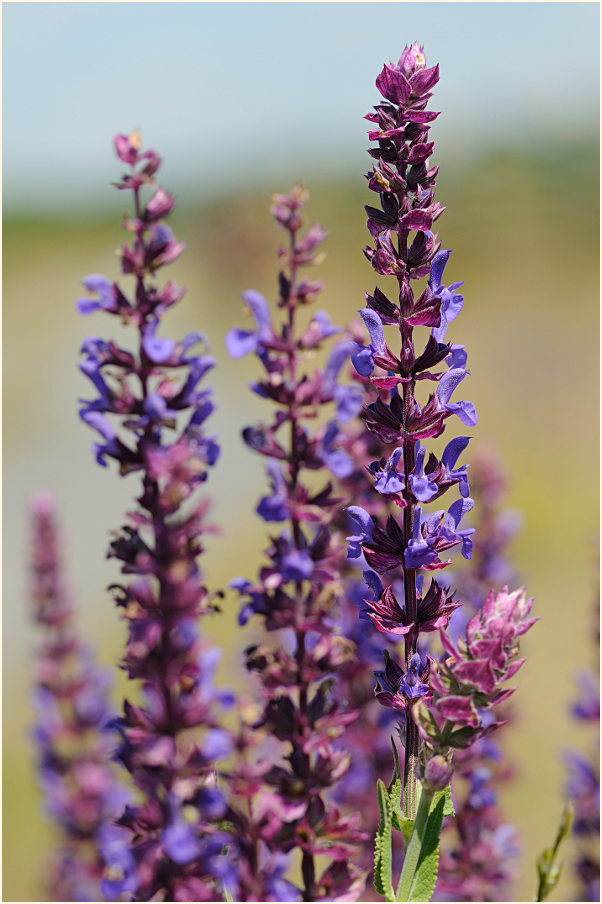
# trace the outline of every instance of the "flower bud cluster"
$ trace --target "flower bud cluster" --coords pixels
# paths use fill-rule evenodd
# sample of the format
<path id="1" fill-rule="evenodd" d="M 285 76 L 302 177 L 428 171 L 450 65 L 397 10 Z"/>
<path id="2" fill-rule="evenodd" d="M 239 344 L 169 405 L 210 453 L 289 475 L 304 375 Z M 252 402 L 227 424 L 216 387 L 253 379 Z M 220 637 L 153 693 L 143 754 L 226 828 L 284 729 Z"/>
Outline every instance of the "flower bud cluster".
<path id="1" fill-rule="evenodd" d="M 467 747 L 499 726 L 490 712 L 492 707 L 508 699 L 514 690 L 503 688 L 504 683 L 516 673 L 525 660 L 516 658 L 519 651 L 519 639 L 539 619 L 527 618 L 532 606 L 532 599 L 527 599 L 524 588 L 510 593 L 506 587 L 499 593 L 491 591 L 482 607 L 468 622 L 465 639 L 455 645 L 447 631 L 440 630 L 441 641 L 448 658 L 432 671 L 430 681 L 433 697 L 428 706 L 421 701 L 414 706 L 413 713 L 421 736 L 434 751 L 445 753 L 451 748 L 463 748 Z"/>
<path id="2" fill-rule="evenodd" d="M 114 458 L 122 475 L 139 470 L 143 482 L 138 507 L 112 541 L 108 555 L 121 561 L 122 574 L 132 576 L 130 583 L 112 585 L 116 602 L 121 609 L 129 631 L 123 666 L 130 679 L 141 681 L 142 703 L 124 702 L 123 716 L 114 722 L 122 740 L 116 755 L 131 776 L 141 798 L 135 806 L 127 807 L 119 822 L 131 831 L 131 845 L 108 846 L 104 894 L 112 898 L 127 892 L 147 901 L 159 895 L 169 900 L 212 900 L 226 888 L 235 891 L 235 873 L 227 852 L 233 839 L 219 827 L 228 807 L 215 777 L 215 764 L 232 751 L 232 740 L 219 725 L 218 711 L 233 701 L 230 695 L 217 691 L 212 681 L 219 653 L 198 635 L 198 616 L 215 610 L 198 565 L 206 506 L 192 497 L 220 453 L 215 440 L 204 433 L 204 423 L 213 410 L 210 390 L 197 388 L 215 361 L 205 353 L 205 338 L 196 331 L 177 341 L 159 335 L 163 315 L 185 294 L 170 280 L 161 287 L 157 282 L 157 271 L 177 258 L 185 246 L 175 238 L 165 221 L 175 200 L 154 181 L 161 159 L 152 151 L 141 151 L 139 134 L 115 138 L 115 151 L 127 170 L 116 188 L 132 192 L 134 211 L 122 224 L 133 238 L 120 249 L 121 272 L 135 281 L 130 297 L 119 286 L 96 274 L 83 280 L 91 296 L 77 302 L 81 314 L 102 310 L 132 327 L 136 342 L 133 350 L 93 336 L 84 342 L 81 369 L 97 390 L 94 399 L 82 402 L 81 418 L 103 438 L 94 448 L 99 465 Z M 191 351 L 200 344 L 202 353 Z"/>
<path id="3" fill-rule="evenodd" d="M 260 789 L 253 807 L 259 838 L 271 853 L 301 851 L 302 900 L 331 900 L 353 895 L 362 885 L 362 876 L 352 862 L 359 839 L 357 813 L 344 818 L 333 801 L 325 801 L 349 768 L 349 755 L 333 745 L 357 714 L 343 707 L 331 675 L 353 657 L 354 647 L 338 630 L 339 567 L 345 551 L 330 525 L 342 500 L 334 493 L 332 477 L 349 475 L 354 467 L 351 457 L 340 447 L 344 440 L 343 425 L 358 412 L 363 398 L 357 385 L 341 385 L 339 375 L 352 350 L 349 340 L 334 344 L 324 368 L 307 373 L 301 363 L 338 331 L 323 312 L 315 314 L 303 330 L 299 325 L 299 314 L 315 297 L 322 285 L 298 277 L 300 268 L 320 261 L 318 249 L 326 233 L 316 224 L 301 234 L 306 193 L 298 185 L 288 195 L 275 195 L 271 213 L 288 237 L 288 245 L 278 250 L 282 262 L 277 307 L 283 311 L 282 324 L 273 323 L 268 301 L 256 291 L 243 295 L 257 324 L 255 331 L 231 330 L 225 344 L 235 358 L 253 350 L 265 371 L 265 377 L 250 388 L 277 405 L 271 424 L 245 428 L 242 436 L 248 445 L 267 458 L 271 492 L 260 500 L 256 511 L 268 524 L 282 523 L 281 532 L 272 534 L 266 563 L 255 582 L 239 578 L 231 583 L 242 597 L 241 625 L 252 616 L 260 616 L 266 631 L 281 630 L 278 646 L 260 643 L 247 647 L 247 668 L 260 677 L 265 705 L 256 725 L 280 742 L 270 765 L 267 758 L 238 777 L 238 792 L 250 796 Z M 324 475 L 322 485 L 309 489 L 306 472 Z M 326 852 L 332 864 L 318 874 L 316 857 Z"/>
<path id="4" fill-rule="evenodd" d="M 39 493 L 32 500 L 33 544 L 31 597 L 34 617 L 43 633 L 36 660 L 35 673 L 36 686 L 34 700 L 37 714 L 34 738 L 38 747 L 39 778 L 48 814 L 60 829 L 60 843 L 45 883 L 52 900 L 91 901 L 100 899 L 104 864 L 99 848 L 117 839 L 119 831 L 113 825 L 127 799 L 125 789 L 119 786 L 109 759 L 113 741 L 106 729 L 111 716 L 109 708 L 109 676 L 95 664 L 90 651 L 82 645 L 74 626 L 74 611 L 62 580 L 54 500 L 47 494 Z"/>

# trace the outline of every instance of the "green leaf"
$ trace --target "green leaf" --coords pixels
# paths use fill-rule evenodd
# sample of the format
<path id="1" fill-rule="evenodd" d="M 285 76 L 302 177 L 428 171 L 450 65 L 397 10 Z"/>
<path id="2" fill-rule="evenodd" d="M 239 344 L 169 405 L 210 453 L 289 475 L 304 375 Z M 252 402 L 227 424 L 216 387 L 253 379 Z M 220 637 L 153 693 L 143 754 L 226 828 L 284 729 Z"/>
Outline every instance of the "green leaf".
<path id="1" fill-rule="evenodd" d="M 538 886 L 536 901 L 540 902 L 545 900 L 558 883 L 562 870 L 562 864 L 556 863 L 556 857 L 562 843 L 570 833 L 573 816 L 573 805 L 569 802 L 565 807 L 562 814 L 553 846 L 544 850 L 537 860 Z"/>
<path id="2" fill-rule="evenodd" d="M 444 801 L 443 818 L 455 816 L 455 811 L 451 794 L 451 787 L 449 784 L 443 791 L 438 792 L 444 796 Z M 437 802 L 437 796 L 435 796 L 435 802 Z"/>
<path id="3" fill-rule="evenodd" d="M 389 787 L 389 791 L 396 780 L 401 780 L 401 773 L 399 760 L 398 753 L 395 742 L 393 737 L 391 735 L 391 741 L 394 759 L 394 772 L 393 777 L 391 783 Z"/>
<path id="4" fill-rule="evenodd" d="M 429 901 L 435 888 L 439 854 L 439 839 L 447 797 L 447 790 L 435 793 L 422 789 L 415 822 L 410 840 L 407 846 L 405 858 L 396 896 L 396 901 L 417 902 Z"/>
<path id="5" fill-rule="evenodd" d="M 392 814 L 391 803 L 387 789 L 383 782 L 379 779 L 377 784 L 378 798 L 380 814 L 380 821 L 375 840 L 374 867 L 374 884 L 377 892 L 389 901 L 395 900 L 392 882 Z"/>
<path id="6" fill-rule="evenodd" d="M 439 793 L 439 799 L 434 801 L 427 822 L 414 879 L 411 886 L 408 901 L 415 902 L 424 902 L 429 901 L 434 891 L 437 875 L 439 855 L 439 841 L 445 806 L 445 791 Z"/>
<path id="7" fill-rule="evenodd" d="M 401 806 L 402 786 L 400 777 L 392 782 L 389 788 L 389 797 L 392 815 L 392 827 L 398 831 L 402 831 L 402 822 L 404 818 Z"/>

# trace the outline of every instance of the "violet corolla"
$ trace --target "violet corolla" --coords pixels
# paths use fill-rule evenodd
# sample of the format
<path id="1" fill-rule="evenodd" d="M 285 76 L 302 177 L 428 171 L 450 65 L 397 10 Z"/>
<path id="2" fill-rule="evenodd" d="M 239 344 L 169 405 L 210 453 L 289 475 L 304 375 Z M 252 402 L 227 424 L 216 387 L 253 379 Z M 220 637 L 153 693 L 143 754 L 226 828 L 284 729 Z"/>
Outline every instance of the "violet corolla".
<path id="1" fill-rule="evenodd" d="M 216 777 L 216 764 L 232 750 L 231 740 L 219 723 L 219 711 L 232 700 L 214 687 L 213 675 L 220 652 L 198 636 L 198 618 L 216 609 L 198 569 L 207 504 L 193 498 L 220 453 L 214 438 L 205 433 L 204 424 L 213 409 L 210 391 L 198 385 L 214 363 L 199 332 L 176 342 L 159 334 L 163 316 L 185 293 L 170 280 L 162 286 L 157 281 L 158 271 L 176 259 L 184 248 L 164 221 L 175 201 L 154 179 L 161 162 L 155 151 L 141 151 L 139 134 L 116 136 L 115 149 L 127 172 L 115 186 L 132 194 L 133 211 L 122 224 L 133 238 L 120 249 L 121 272 L 134 281 L 131 295 L 99 274 L 83 281 L 91 296 L 78 300 L 79 312 L 105 311 L 133 329 L 133 349 L 92 336 L 84 342 L 81 368 L 96 390 L 95 398 L 82 402 L 80 418 L 101 435 L 93 450 L 100 465 L 115 460 L 121 475 L 140 471 L 141 487 L 136 508 L 111 542 L 108 555 L 121 561 L 122 574 L 131 576 L 129 583 L 115 583 L 111 589 L 129 627 L 123 666 L 129 678 L 141 682 L 141 703 L 124 702 L 123 715 L 114 723 L 122 738 L 116 756 L 129 773 L 139 797 L 136 804 L 125 808 L 119 823 L 129 830 L 129 845 L 108 845 L 103 852 L 107 862 L 104 891 L 112 900 L 126 892 L 136 900 L 211 900 L 236 892 L 236 878 L 230 855 L 232 839 L 219 825 L 228 808 Z"/>

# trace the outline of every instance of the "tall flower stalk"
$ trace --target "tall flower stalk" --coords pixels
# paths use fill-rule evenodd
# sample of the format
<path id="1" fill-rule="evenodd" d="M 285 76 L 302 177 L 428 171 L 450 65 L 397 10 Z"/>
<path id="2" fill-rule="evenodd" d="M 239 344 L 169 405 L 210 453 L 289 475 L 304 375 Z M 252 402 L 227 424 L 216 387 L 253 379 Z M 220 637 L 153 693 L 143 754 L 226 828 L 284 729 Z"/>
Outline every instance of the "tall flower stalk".
<path id="1" fill-rule="evenodd" d="M 106 729 L 111 717 L 109 695 L 109 675 L 96 665 L 90 650 L 82 644 L 75 626 L 74 610 L 63 578 L 54 500 L 49 494 L 39 493 L 32 499 L 33 542 L 31 594 L 34 616 L 41 633 L 34 672 L 36 685 L 34 698 L 37 714 L 34 738 L 38 748 L 39 777 L 48 813 L 60 831 L 60 841 L 44 885 L 52 900 L 93 901 L 100 899 L 104 863 L 99 849 L 117 838 L 113 822 L 121 812 L 127 796 L 124 788 L 120 787 L 109 759 L 114 740 Z"/>
<path id="2" fill-rule="evenodd" d="M 165 223 L 175 201 L 154 179 L 161 162 L 155 151 L 141 151 L 139 134 L 116 136 L 114 149 L 127 171 L 115 187 L 131 193 L 133 210 L 122 223 L 133 239 L 120 248 L 121 272 L 133 282 L 131 296 L 99 274 L 83 280 L 89 295 L 77 303 L 82 315 L 101 310 L 132 328 L 132 349 L 93 336 L 84 341 L 82 370 L 97 391 L 94 399 L 82 402 L 81 419 L 103 438 L 93 449 L 101 467 L 114 459 L 122 476 L 138 471 L 142 480 L 136 507 L 110 544 L 108 555 L 121 561 L 122 574 L 132 576 L 128 583 L 115 583 L 112 588 L 129 630 L 122 666 L 130 679 L 140 682 L 142 703 L 124 702 L 123 715 L 114 722 L 122 740 L 116 755 L 131 776 L 139 800 L 123 812 L 120 823 L 130 831 L 130 844 L 108 847 L 104 894 L 112 898 L 128 892 L 135 900 L 215 900 L 236 889 L 234 872 L 227 854 L 231 839 L 218 825 L 227 808 L 216 778 L 215 764 L 232 750 L 231 738 L 219 725 L 219 709 L 232 700 L 214 688 L 213 673 L 220 652 L 198 636 L 198 618 L 216 609 L 199 569 L 207 503 L 194 498 L 195 490 L 204 482 L 219 453 L 215 440 L 204 433 L 204 422 L 213 410 L 210 390 L 197 387 L 215 361 L 204 352 L 195 354 L 190 350 L 206 342 L 200 333 L 190 333 L 178 342 L 158 335 L 165 312 L 185 295 L 171 280 L 162 286 L 156 281 L 162 268 L 178 258 L 184 247 Z"/>
<path id="3" fill-rule="evenodd" d="M 465 436 L 449 442 L 440 460 L 421 445 L 421 440 L 442 435 L 446 419 L 455 413 L 467 427 L 477 423 L 473 403 L 451 401 L 452 393 L 467 374 L 465 348 L 445 342 L 446 328 L 463 307 L 463 297 L 456 292 L 461 283 L 444 286 L 441 279 L 451 252 L 443 250 L 431 228 L 444 209 L 433 197 L 437 167 L 428 166 L 435 144 L 428 140 L 430 124 L 439 114 L 426 110 L 432 89 L 439 79 L 438 67 L 427 68 L 423 50 L 415 44 L 405 49 L 397 65 L 385 66 L 375 83 L 384 99 L 366 118 L 379 127 L 368 134 L 375 146 L 369 152 L 376 162 L 368 176 L 369 188 L 379 195 L 380 209 L 367 205 L 368 227 L 375 245 L 364 252 L 378 275 L 395 277 L 397 286 L 395 303 L 379 288 L 366 295 L 367 307 L 360 312 L 370 334 L 369 346 L 356 345 L 352 359 L 359 373 L 370 377 L 376 387 L 390 389 L 390 402 L 378 400 L 362 412 L 367 428 L 387 444 L 397 446 L 388 460 L 372 463 L 375 490 L 390 497 L 401 510 L 399 519 L 390 514 L 383 529 L 359 506 L 348 509 L 356 529 L 349 553 L 353 558 L 362 555 L 379 576 L 398 574 L 403 584 L 403 601 L 400 605 L 390 585 L 379 584 L 377 600 L 371 602 L 374 623 L 379 630 L 405 637 L 405 679 L 398 705 L 405 714 L 404 804 L 407 815 L 415 815 L 419 739 L 417 728 L 407 702 L 427 693 L 426 679 L 429 666 L 417 655 L 419 633 L 444 626 L 457 603 L 433 578 L 425 595 L 419 570 L 433 571 L 447 566 L 438 554 L 461 543 L 463 556 L 470 557 L 472 529 L 459 530 L 460 519 L 472 506 L 465 467 L 455 467 L 469 440 Z M 422 516 L 422 504 L 438 498 L 455 485 L 462 494 L 446 513 L 440 510 L 430 517 Z M 436 382 L 436 389 L 421 407 L 415 393 L 418 381 Z M 384 325 L 394 325 L 399 332 L 400 350 L 397 355 L 385 341 Z M 422 353 L 416 350 L 413 330 L 421 325 L 431 329 Z M 415 299 L 413 283 L 426 276 L 428 284 Z M 445 361 L 447 371 L 432 370 Z M 375 367 L 385 372 L 374 376 Z"/>
<path id="4" fill-rule="evenodd" d="M 499 725 L 489 710 L 513 693 L 502 686 L 519 668 L 517 640 L 535 621 L 527 618 L 532 604 L 523 591 L 491 593 L 466 627 L 466 638 L 455 645 L 446 629 L 451 615 L 460 604 L 442 581 L 432 579 L 426 589 L 423 572 L 439 571 L 451 563 L 440 555 L 457 545 L 470 560 L 474 528 L 460 528 L 462 517 L 473 508 L 466 465 L 457 464 L 471 438 L 458 437 L 448 442 L 439 458 L 421 442 L 441 435 L 451 414 L 470 428 L 478 421 L 471 401 L 452 402 L 452 394 L 467 375 L 465 347 L 446 341 L 447 328 L 464 306 L 459 282 L 443 285 L 443 274 L 450 256 L 431 229 L 444 209 L 433 197 L 437 168 L 428 164 L 435 146 L 429 139 L 430 123 L 439 115 L 426 109 L 438 76 L 438 67 L 427 68 L 423 50 L 416 44 L 405 48 L 397 65 L 386 65 L 375 82 L 384 100 L 366 118 L 378 127 L 369 133 L 375 165 L 368 175 L 369 188 L 379 195 L 380 208 L 366 206 L 373 245 L 364 252 L 378 275 L 397 279 L 395 302 L 378 287 L 366 296 L 367 306 L 360 312 L 369 334 L 369 345 L 356 344 L 351 358 L 359 374 L 369 378 L 376 389 L 389 391 L 389 401 L 379 398 L 364 408 L 362 416 L 367 428 L 394 451 L 369 465 L 375 489 L 402 511 L 381 522 L 360 505 L 347 508 L 352 528 L 348 557 L 363 559 L 370 593 L 365 599 L 368 615 L 379 632 L 404 639 L 404 667 L 385 649 L 385 669 L 377 674 L 376 698 L 400 714 L 405 753 L 402 772 L 397 761 L 390 788 L 378 781 L 380 820 L 375 849 L 375 882 L 377 891 L 389 900 L 428 900 L 434 889 L 437 860 L 426 855 L 427 846 L 439 837 L 443 817 L 451 812 L 447 788 L 452 772 L 452 751 L 469 747 Z M 405 843 L 403 870 L 397 888 L 392 887 L 392 828 L 401 832 Z M 420 636 L 438 629 L 447 659 L 439 664 L 418 647 Z M 423 515 L 422 505 L 436 500 L 456 485 L 461 496 L 447 509 Z M 386 340 L 384 326 L 397 327 L 400 351 L 393 351 Z M 437 384 L 422 404 L 416 392 L 421 380 Z M 413 331 L 422 325 L 430 331 L 422 350 L 417 346 Z M 428 281 L 419 295 L 413 287 L 420 278 Z"/>
<path id="5" fill-rule="evenodd" d="M 257 723 L 282 743 L 274 765 L 255 774 L 262 788 L 254 810 L 263 814 L 259 836 L 272 853 L 300 850 L 302 882 L 302 900 L 350 900 L 361 885 L 361 876 L 353 864 L 356 841 L 360 840 L 357 815 L 344 818 L 328 796 L 349 767 L 349 756 L 333 744 L 357 713 L 345 709 L 335 691 L 333 673 L 353 655 L 353 645 L 340 634 L 338 623 L 339 568 L 344 548 L 330 526 L 339 504 L 327 469 L 338 476 L 350 473 L 354 463 L 339 445 L 342 440 L 340 425 L 358 413 L 362 397 L 357 387 L 338 384 L 339 372 L 350 354 L 350 342 L 336 343 L 323 370 L 305 371 L 303 360 L 339 330 L 319 311 L 304 328 L 299 323 L 303 310 L 318 294 L 322 284 L 300 278 L 301 268 L 319 261 L 318 249 L 326 233 L 316 223 L 302 234 L 306 193 L 297 185 L 289 195 L 275 195 L 272 212 L 278 225 L 287 234 L 287 246 L 278 250 L 285 267 L 279 275 L 279 307 L 283 322 L 274 324 L 267 300 L 254 290 L 243 295 L 256 320 L 256 331 L 231 330 L 227 338 L 228 350 L 235 358 L 254 351 L 265 370 L 265 377 L 251 388 L 277 406 L 271 424 L 245 428 L 242 435 L 247 445 L 267 458 L 271 492 L 261 499 L 256 511 L 267 523 L 284 525 L 279 534 L 272 535 L 266 563 L 254 583 L 240 577 L 232 583 L 242 596 L 241 625 L 253 615 L 260 617 L 267 632 L 279 631 L 279 645 L 254 644 L 247 649 L 247 668 L 260 676 L 265 706 Z M 325 481 L 314 490 L 309 487 L 308 472 L 314 472 Z M 326 853 L 332 864 L 319 873 L 317 857 Z M 317 416 L 335 407 L 327 423 L 320 423 Z"/>

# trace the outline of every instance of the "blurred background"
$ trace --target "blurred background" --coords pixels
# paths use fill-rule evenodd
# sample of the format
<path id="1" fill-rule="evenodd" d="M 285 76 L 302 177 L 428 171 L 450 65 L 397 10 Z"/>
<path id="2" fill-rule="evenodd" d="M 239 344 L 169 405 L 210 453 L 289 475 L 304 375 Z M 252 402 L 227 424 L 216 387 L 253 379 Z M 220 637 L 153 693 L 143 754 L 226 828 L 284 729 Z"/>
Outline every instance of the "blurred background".
<path id="1" fill-rule="evenodd" d="M 51 489 L 60 499 L 66 566 L 84 630 L 97 646 L 100 660 L 113 668 L 125 634 L 105 587 L 117 576 L 114 562 L 104 560 L 109 530 L 120 524 L 138 482 L 98 468 L 89 452 L 92 436 L 78 421 L 76 399 L 91 391 L 76 367 L 82 338 L 110 329 L 100 315 L 86 322 L 73 309 L 81 277 L 94 271 L 117 279 L 117 249 L 126 200 L 109 185 L 123 169 L 112 153 L 112 135 L 140 128 L 144 144 L 165 156 L 161 182 L 179 201 L 171 223 L 188 248 L 169 273 L 189 294 L 163 330 L 175 338 L 194 328 L 207 333 L 219 364 L 212 377 L 218 408 L 210 424 L 224 450 L 209 485 L 221 534 L 211 539 L 204 564 L 210 585 L 224 587 L 236 575 L 254 575 L 266 535 L 252 513 L 265 485 L 262 466 L 240 442 L 240 427 L 263 417 L 263 403 L 246 388 L 257 372 L 254 360 L 230 362 L 223 349 L 224 334 L 233 325 L 245 326 L 240 292 L 251 287 L 275 297 L 278 239 L 269 214 L 270 194 L 302 181 L 311 193 L 308 215 L 329 229 L 321 304 L 337 323 L 346 323 L 363 304 L 363 292 L 374 288 L 374 276 L 364 256 L 368 124 L 361 118 L 379 98 L 373 83 L 384 61 L 397 60 L 405 43 L 423 43 L 429 64 L 440 63 L 441 78 L 432 107 L 443 112 L 432 129 L 440 172 L 436 196 L 448 208 L 438 225 L 444 247 L 455 249 L 445 281 L 464 279 L 465 308 L 448 335 L 469 350 L 470 393 L 481 418 L 473 442 L 496 446 L 509 479 L 509 504 L 523 512 L 524 526 L 513 553 L 541 620 L 523 645 L 528 658 L 514 699 L 518 717 L 503 742 L 519 773 L 503 792 L 504 811 L 518 825 L 526 849 L 517 901 L 535 894 L 534 855 L 551 842 L 562 806 L 563 751 L 572 745 L 586 750 L 590 738 L 569 716 L 576 670 L 598 660 L 593 644 L 598 559 L 599 11 L 598 3 L 372 3 L 3 3 L 4 591 L 4 832 L 4 900 L 41 900 L 41 879 L 52 834 L 41 812 L 28 733 L 31 722 L 30 673 L 36 638 L 28 618 L 29 496 L 38 488 Z M 223 681 L 240 680 L 240 651 L 250 636 L 236 625 L 237 602 L 231 593 L 211 628 L 226 648 L 222 668 Z M 570 900 L 572 886 L 568 869 L 554 899 Z"/>

